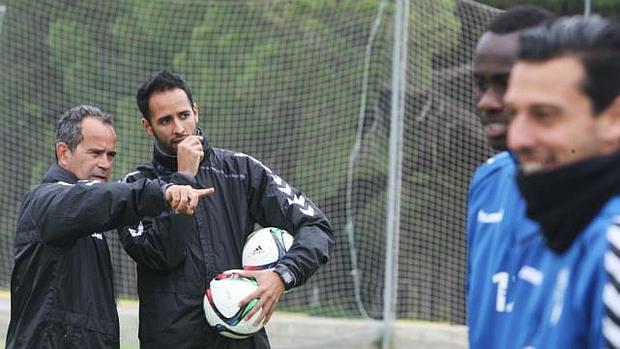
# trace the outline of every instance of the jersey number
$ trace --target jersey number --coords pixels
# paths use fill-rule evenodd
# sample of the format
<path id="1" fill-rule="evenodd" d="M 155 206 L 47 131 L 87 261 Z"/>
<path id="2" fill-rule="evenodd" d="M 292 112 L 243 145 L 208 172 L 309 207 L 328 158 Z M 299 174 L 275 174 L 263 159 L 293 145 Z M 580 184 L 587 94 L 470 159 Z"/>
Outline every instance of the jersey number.
<path id="1" fill-rule="evenodd" d="M 494 274 L 492 278 L 492 283 L 497 284 L 496 301 L 496 312 L 507 312 L 506 295 L 508 286 L 509 278 L 509 274 L 506 272 L 499 272 Z"/>

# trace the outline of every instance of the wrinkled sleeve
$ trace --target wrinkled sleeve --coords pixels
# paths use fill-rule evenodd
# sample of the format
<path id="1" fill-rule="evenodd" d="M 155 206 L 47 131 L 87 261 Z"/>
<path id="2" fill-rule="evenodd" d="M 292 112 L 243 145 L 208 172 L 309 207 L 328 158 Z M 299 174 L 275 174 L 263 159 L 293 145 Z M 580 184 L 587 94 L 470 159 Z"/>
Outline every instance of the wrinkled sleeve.
<path id="1" fill-rule="evenodd" d="M 134 261 L 151 269 L 163 271 L 173 269 L 186 259 L 186 252 L 187 236 L 194 228 L 193 216 L 177 214 L 168 209 L 158 215 L 143 217 L 139 222 L 124 227 L 118 230 L 120 240 L 124 248 Z M 170 180 L 171 184 L 195 185 L 193 178 L 180 174 L 174 174 Z M 137 181 L 136 175 L 124 178 L 126 182 Z"/>
<path id="2" fill-rule="evenodd" d="M 247 161 L 249 182 L 250 211 L 254 220 L 264 227 L 276 227 L 284 229 L 294 235 L 294 242 L 289 250 L 279 263 L 278 267 L 288 268 L 294 276 L 295 280 L 292 287 L 303 285 L 317 270 L 320 266 L 327 263 L 334 245 L 334 235 L 328 219 L 318 207 L 301 192 L 291 186 L 276 174 L 257 160 L 248 156 L 243 159 Z"/>
<path id="3" fill-rule="evenodd" d="M 41 233 L 41 238 L 44 242 L 55 243 L 67 243 L 97 231 L 104 231 L 139 222 L 139 217 L 158 214 L 167 207 L 163 194 L 164 183 L 144 179 L 133 183 L 107 183 L 94 181 L 74 184 L 69 184 L 61 182 L 42 184 L 25 199 L 24 207 L 28 212 L 22 216 L 35 220 L 34 224 L 38 226 Z"/>

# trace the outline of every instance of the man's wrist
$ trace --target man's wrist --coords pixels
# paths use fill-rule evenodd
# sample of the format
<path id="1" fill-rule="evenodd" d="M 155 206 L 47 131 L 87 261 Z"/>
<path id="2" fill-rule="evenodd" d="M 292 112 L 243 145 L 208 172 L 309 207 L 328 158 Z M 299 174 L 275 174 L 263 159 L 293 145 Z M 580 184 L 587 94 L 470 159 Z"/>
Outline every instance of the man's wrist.
<path id="1" fill-rule="evenodd" d="M 170 183 L 166 183 L 162 182 L 164 184 L 159 188 L 161 188 L 162 196 L 163 196 L 163 200 L 165 203 L 166 208 L 170 208 L 170 204 L 168 200 L 166 195 L 167 191 L 170 187 L 174 185 L 175 184 Z"/>
<path id="2" fill-rule="evenodd" d="M 295 282 L 296 280 L 295 276 L 288 267 L 282 264 L 278 264 L 273 270 L 280 278 L 284 285 L 286 291 L 290 290 L 291 289 L 295 286 Z"/>
<path id="3" fill-rule="evenodd" d="M 185 185 L 189 185 L 193 187 L 196 187 L 196 182 L 195 178 L 190 175 L 189 173 L 181 171 L 178 171 L 171 176 L 170 181 L 175 184 Z"/>

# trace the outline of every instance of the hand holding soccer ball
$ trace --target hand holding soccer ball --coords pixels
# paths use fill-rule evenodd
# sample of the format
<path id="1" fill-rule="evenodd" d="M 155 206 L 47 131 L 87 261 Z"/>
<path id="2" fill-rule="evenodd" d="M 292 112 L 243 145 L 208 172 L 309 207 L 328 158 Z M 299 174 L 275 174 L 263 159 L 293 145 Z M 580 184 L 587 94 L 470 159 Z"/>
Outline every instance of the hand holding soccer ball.
<path id="1" fill-rule="evenodd" d="M 286 253 L 292 244 L 294 238 L 284 230 L 276 228 L 263 228 L 249 235 L 244 246 L 242 263 L 244 270 L 230 270 L 219 275 L 211 281 L 204 298 L 204 309 L 208 322 L 215 331 L 224 336 L 231 338 L 247 338 L 262 329 L 264 324 L 268 322 L 283 292 L 284 288 L 279 276 L 271 270 Z"/>

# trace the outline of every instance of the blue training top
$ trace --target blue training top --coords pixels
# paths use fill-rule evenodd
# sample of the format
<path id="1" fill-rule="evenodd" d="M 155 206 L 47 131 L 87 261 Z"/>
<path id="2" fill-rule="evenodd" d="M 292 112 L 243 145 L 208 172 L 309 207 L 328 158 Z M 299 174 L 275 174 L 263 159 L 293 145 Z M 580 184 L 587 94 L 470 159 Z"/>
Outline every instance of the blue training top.
<path id="1" fill-rule="evenodd" d="M 469 343 L 471 348 L 603 348 L 602 324 L 604 315 L 602 295 L 607 278 L 603 257 L 608 250 L 607 233 L 619 234 L 620 229 L 612 229 L 616 214 L 620 214 L 620 197 L 612 198 L 563 254 L 557 254 L 548 248 L 536 224 L 525 216 L 525 205 L 515 181 L 516 163 L 509 153 L 504 152 L 493 157 L 478 169 L 473 177 L 469 195 L 467 220 L 468 244 L 467 304 L 468 308 Z"/>
<path id="2" fill-rule="evenodd" d="M 598 214 L 578 236 L 567 251 L 557 254 L 548 248 L 541 234 L 536 234 L 534 239 L 518 239 L 516 246 L 516 253 L 520 266 L 512 292 L 515 303 L 506 323 L 502 325 L 498 334 L 499 340 L 510 345 L 503 347 L 524 348 L 604 348 L 602 325 L 604 317 L 603 291 L 608 279 L 605 267 L 605 254 L 609 251 L 608 234 L 620 234 L 614 223 L 620 213 L 620 197 L 616 196 L 609 201 Z"/>
<path id="3" fill-rule="evenodd" d="M 511 312 L 514 303 L 511 297 L 511 287 L 514 282 L 518 266 L 516 262 L 514 245 L 517 234 L 536 234 L 536 224 L 525 217 L 525 204 L 519 192 L 515 179 L 517 168 L 515 160 L 509 152 L 502 152 L 491 158 L 477 169 L 472 179 L 468 199 L 467 224 L 468 257 L 467 270 L 467 301 L 470 348 L 496 348 L 503 347 L 504 343 L 498 343 L 493 328 L 506 321 L 507 314 Z"/>

